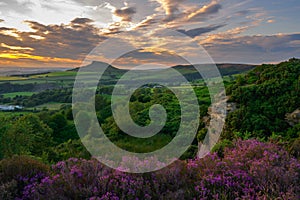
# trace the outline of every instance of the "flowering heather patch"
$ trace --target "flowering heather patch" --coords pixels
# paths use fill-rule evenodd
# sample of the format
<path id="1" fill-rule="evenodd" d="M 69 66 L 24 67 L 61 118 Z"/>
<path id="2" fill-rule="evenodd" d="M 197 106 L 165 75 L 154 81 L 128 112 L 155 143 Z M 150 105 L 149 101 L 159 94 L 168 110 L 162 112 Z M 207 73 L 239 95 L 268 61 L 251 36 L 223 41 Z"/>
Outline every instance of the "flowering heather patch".
<path id="1" fill-rule="evenodd" d="M 60 162 L 53 166 L 51 171 L 52 175 L 28 184 L 23 192 L 23 199 L 87 199 L 91 200 L 126 199 L 299 199 L 300 189 L 299 185 L 300 181 L 300 162 L 289 155 L 286 151 L 271 143 L 264 143 L 253 140 L 246 141 L 237 141 L 234 147 L 225 149 L 223 158 L 218 157 L 217 154 L 213 153 L 202 159 L 191 160 L 187 161 L 177 161 L 167 168 L 156 172 L 143 174 L 129 174 L 114 170 L 103 165 L 96 160 L 72 159 Z M 134 163 L 137 165 L 142 163 Z"/>
<path id="2" fill-rule="evenodd" d="M 44 177 L 48 176 L 49 167 L 42 163 L 27 156 L 15 156 L 9 159 L 4 159 L 0 161 L 0 199 L 20 199 L 19 197 L 23 196 L 22 191 L 33 184 L 41 181 Z"/>
<path id="3" fill-rule="evenodd" d="M 259 142 L 255 140 L 250 140 L 246 141 L 240 141 L 236 142 L 235 147 L 225 149 L 224 158 L 219 158 L 216 154 L 212 154 L 201 160 L 189 162 L 188 165 L 192 175 L 197 174 L 198 183 L 195 189 L 198 193 L 198 196 L 205 197 L 209 199 L 233 199 L 237 198 L 246 199 L 273 199 L 277 198 L 286 199 L 299 199 L 300 189 L 299 185 L 300 181 L 300 162 L 290 156 L 286 151 L 273 144 Z"/>

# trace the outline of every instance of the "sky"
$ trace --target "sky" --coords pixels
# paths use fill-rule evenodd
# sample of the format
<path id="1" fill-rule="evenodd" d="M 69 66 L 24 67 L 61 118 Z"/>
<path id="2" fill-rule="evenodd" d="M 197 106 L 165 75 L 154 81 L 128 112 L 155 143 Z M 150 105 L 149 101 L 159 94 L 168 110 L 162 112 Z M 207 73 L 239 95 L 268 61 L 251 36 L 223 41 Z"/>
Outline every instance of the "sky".
<path id="1" fill-rule="evenodd" d="M 128 68 L 134 65 L 153 63 L 161 64 L 169 66 L 186 63 L 185 56 L 191 57 L 198 57 L 193 61 L 199 61 L 199 51 L 206 57 L 210 58 L 217 63 L 245 63 L 254 64 L 279 62 L 294 57 L 300 57 L 300 0 L 264 0 L 129 0 L 125 1 L 113 0 L 0 0 L 0 67 L 21 67 L 48 68 L 59 67 L 64 68 L 81 66 L 88 61 L 94 60 L 112 63 L 121 68 Z M 125 53 L 118 57 L 116 53 Z M 208 61 L 203 57 L 203 62 Z M 200 46 L 200 50 L 195 45 Z"/>

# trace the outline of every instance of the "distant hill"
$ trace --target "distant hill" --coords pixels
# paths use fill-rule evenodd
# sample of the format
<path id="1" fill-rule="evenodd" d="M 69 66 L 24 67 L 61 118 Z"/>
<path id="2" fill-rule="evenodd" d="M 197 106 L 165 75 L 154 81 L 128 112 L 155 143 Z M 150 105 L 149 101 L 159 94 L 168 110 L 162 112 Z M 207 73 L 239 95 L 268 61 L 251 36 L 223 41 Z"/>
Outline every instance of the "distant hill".
<path id="1" fill-rule="evenodd" d="M 253 69 L 257 66 L 253 65 L 247 64 L 231 64 L 225 63 L 227 64 L 216 64 L 222 76 L 226 76 L 231 75 L 244 73 Z M 177 70 L 182 74 L 189 80 L 201 79 L 201 75 L 199 73 L 194 67 L 193 65 L 176 65 L 178 66 L 173 66 L 172 68 Z M 110 65 L 109 66 L 104 74 L 109 75 L 115 78 L 120 76 L 128 71 L 128 70 L 124 69 L 120 69 Z M 103 62 L 95 61 L 88 65 L 83 67 L 105 67 L 109 64 Z M 77 71 L 80 69 L 78 68 L 74 69 L 68 71 Z"/>
<path id="2" fill-rule="evenodd" d="M 253 69 L 257 66 L 256 65 L 244 64 L 231 64 L 225 63 L 227 64 L 216 64 L 217 68 L 219 69 L 222 76 L 226 76 L 231 75 L 244 73 Z M 183 74 L 190 73 L 198 73 L 194 67 L 193 65 L 176 65 L 178 66 L 174 66 L 173 68 L 183 73 Z M 196 65 L 194 66 L 198 66 L 200 65 Z"/>
<path id="3" fill-rule="evenodd" d="M 36 75 L 41 75 L 50 73 L 55 72 L 64 71 L 67 69 L 57 68 L 50 69 L 38 68 L 10 68 L 12 69 L 3 68 L 1 69 L 0 67 L 0 76 L 18 77 L 28 77 Z"/>
<path id="4" fill-rule="evenodd" d="M 93 61 L 92 63 L 86 66 L 81 67 L 83 68 L 90 67 L 107 67 L 107 65 L 109 65 L 107 69 L 106 70 L 107 73 L 116 73 L 125 72 L 129 70 L 125 70 L 114 67 L 104 62 L 97 61 Z M 67 70 L 70 71 L 74 71 L 78 72 L 80 68 L 74 68 L 76 69 Z"/>
<path id="5" fill-rule="evenodd" d="M 246 72 L 256 67 L 255 65 L 243 64 L 217 64 L 218 69 L 219 67 L 220 73 L 224 76 L 238 74 Z M 65 70 L 56 68 L 54 69 L 34 69 L 26 70 L 21 69 L 12 71 L 7 71 L 3 72 L 3 75 L 7 76 L 24 77 L 28 77 L 36 75 L 43 75 L 55 72 L 63 71 Z M 103 62 L 95 61 L 92 62 L 92 63 L 88 65 L 82 67 L 105 67 L 109 65 L 109 66 L 106 71 L 106 75 L 110 75 L 113 77 L 117 77 L 127 72 L 129 70 L 124 69 L 120 69 L 115 67 Z M 192 65 L 179 65 L 172 67 L 180 72 L 184 75 L 188 77 L 201 78 L 198 73 Z M 66 70 L 66 72 L 78 72 L 79 68 L 76 68 L 72 69 Z"/>

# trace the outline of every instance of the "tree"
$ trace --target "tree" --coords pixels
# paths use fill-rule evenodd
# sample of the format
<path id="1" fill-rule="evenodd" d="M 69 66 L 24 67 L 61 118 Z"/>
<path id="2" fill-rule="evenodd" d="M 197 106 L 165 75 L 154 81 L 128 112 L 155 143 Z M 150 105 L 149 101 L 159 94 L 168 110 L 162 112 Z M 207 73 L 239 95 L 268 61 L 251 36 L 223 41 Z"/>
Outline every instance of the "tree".
<path id="1" fill-rule="evenodd" d="M 62 138 L 61 133 L 67 125 L 67 121 L 64 115 L 60 113 L 57 113 L 52 116 L 51 117 L 49 122 L 49 126 L 53 129 L 53 137 L 54 141 L 58 142 L 59 141 L 64 140 L 64 138 Z"/>
<path id="2" fill-rule="evenodd" d="M 52 145 L 52 137 L 51 139 L 52 130 L 45 124 L 36 116 L 32 114 L 30 114 L 20 118 L 13 123 L 12 128 L 3 134 L 2 142 L 1 146 L 3 146 L 3 151 L 4 157 L 10 157 L 13 155 L 32 155 L 40 157 L 43 155 L 43 152 L 47 151 L 48 147 Z"/>

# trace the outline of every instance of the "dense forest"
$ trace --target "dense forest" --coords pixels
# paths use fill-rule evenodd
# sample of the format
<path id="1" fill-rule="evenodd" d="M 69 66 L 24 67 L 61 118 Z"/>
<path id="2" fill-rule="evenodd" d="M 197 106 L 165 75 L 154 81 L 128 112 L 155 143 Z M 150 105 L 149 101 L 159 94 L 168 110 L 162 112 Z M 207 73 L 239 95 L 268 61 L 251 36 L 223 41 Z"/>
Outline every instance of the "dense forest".
<path id="1" fill-rule="evenodd" d="M 65 103 L 57 110 L 44 109 L 19 113 L 12 115 L 1 115 L 0 124 L 0 199 L 137 199 L 299 199 L 300 189 L 300 115 L 297 111 L 300 107 L 300 59 L 294 59 L 278 64 L 264 64 L 250 69 L 247 73 L 232 76 L 224 80 L 229 103 L 237 107 L 229 112 L 221 139 L 208 156 L 202 159 L 196 159 L 198 143 L 202 141 L 207 131 L 206 126 L 211 102 L 207 87 L 201 80 L 193 86 L 200 105 L 200 124 L 197 135 L 189 149 L 184 153 L 180 159 L 167 168 L 156 172 L 143 174 L 128 174 L 113 170 L 101 164 L 91 156 L 82 144 L 73 121 L 71 88 L 48 88 L 30 96 L 0 97 L 0 104 L 12 104 L 31 107 L 51 102 Z M 148 139 L 139 139 L 128 136 L 119 129 L 112 115 L 111 106 L 111 93 L 114 86 L 105 84 L 98 87 L 95 102 L 95 108 L 98 120 L 107 137 L 118 146 L 131 152 L 151 152 L 168 144 L 176 135 L 180 122 L 180 106 L 176 97 L 168 88 L 151 85 L 137 89 L 130 100 L 130 110 L 132 118 L 137 124 L 144 126 L 149 124 L 149 108 L 155 104 L 162 104 L 168 113 L 167 121 L 160 133 Z M 89 133 L 93 135 L 94 129 L 90 122 L 85 123 Z M 16 91 L 7 83 L 8 92 Z M 125 162 L 137 162 L 128 158 Z M 83 118 L 88 113 L 80 112 Z"/>
<path id="2" fill-rule="evenodd" d="M 224 138 L 231 139 L 237 136 L 244 138 L 242 139 L 257 138 L 266 141 L 271 138 L 277 141 L 281 141 L 284 143 L 289 143 L 295 141 L 299 144 L 299 136 L 300 126 L 296 124 L 293 126 L 290 125 L 287 115 L 294 112 L 300 107 L 300 103 L 299 99 L 300 95 L 300 64 L 298 59 L 290 59 L 288 62 L 284 62 L 277 65 L 262 65 L 249 72 L 244 76 L 238 76 L 234 84 L 229 86 L 227 92 L 230 97 L 230 101 L 237 103 L 238 109 L 227 116 L 226 130 L 224 134 Z"/>

